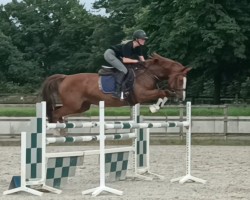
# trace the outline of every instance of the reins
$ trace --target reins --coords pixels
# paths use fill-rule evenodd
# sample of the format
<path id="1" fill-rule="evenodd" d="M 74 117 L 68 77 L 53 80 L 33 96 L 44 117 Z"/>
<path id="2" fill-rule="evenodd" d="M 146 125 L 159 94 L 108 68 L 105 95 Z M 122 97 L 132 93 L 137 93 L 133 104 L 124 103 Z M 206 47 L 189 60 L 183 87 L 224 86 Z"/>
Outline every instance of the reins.
<path id="1" fill-rule="evenodd" d="M 179 88 L 177 83 L 178 79 L 177 79 L 179 75 L 183 75 L 181 73 L 175 74 L 170 74 L 167 79 L 162 79 L 160 78 L 150 70 L 149 71 L 150 67 L 148 67 L 144 64 L 139 64 L 135 66 L 132 66 L 132 68 L 136 78 L 137 78 L 144 75 L 150 78 L 155 83 L 157 88 L 160 89 L 162 89 L 170 91 L 173 93 L 176 93 L 180 91 L 184 91 L 187 89 L 185 88 Z M 165 80 L 168 81 L 170 77 L 174 77 L 173 81 L 175 81 L 177 82 L 173 85 L 177 86 L 177 88 L 173 87 L 170 87 L 168 83 L 166 87 L 162 86 L 163 87 L 159 87 L 159 83 Z"/>
<path id="2" fill-rule="evenodd" d="M 162 81 L 160 78 L 151 72 L 148 71 L 149 68 L 146 67 L 145 64 L 141 64 L 139 65 L 135 68 L 133 69 L 135 72 L 136 76 L 137 77 L 138 77 L 145 74 L 146 75 L 152 79 L 156 82 L 156 84 Z M 137 71 L 139 70 L 143 70 L 142 72 L 138 74 L 137 72 L 136 74 L 136 70 Z"/>

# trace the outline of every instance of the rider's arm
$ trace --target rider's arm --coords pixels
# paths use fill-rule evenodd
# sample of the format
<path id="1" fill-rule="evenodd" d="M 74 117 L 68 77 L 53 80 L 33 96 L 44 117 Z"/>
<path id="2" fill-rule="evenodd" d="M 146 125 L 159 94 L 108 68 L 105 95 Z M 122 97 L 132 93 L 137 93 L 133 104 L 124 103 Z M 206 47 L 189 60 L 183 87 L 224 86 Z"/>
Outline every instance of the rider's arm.
<path id="1" fill-rule="evenodd" d="M 139 60 L 144 62 L 145 61 L 144 56 L 139 56 Z"/>
<path id="2" fill-rule="evenodd" d="M 138 63 L 140 61 L 145 61 L 144 57 L 143 57 L 141 52 L 141 48 L 135 48 L 134 50 L 136 55 L 138 56 L 139 60 L 130 58 L 130 56 L 131 58 L 133 54 L 132 50 L 133 52 L 133 41 L 131 41 L 125 44 L 123 44 L 122 49 L 122 56 L 123 54 L 122 61 L 124 63 Z"/>
<path id="3" fill-rule="evenodd" d="M 123 63 L 138 63 L 138 60 L 125 57 L 123 57 L 122 60 Z"/>
<path id="4" fill-rule="evenodd" d="M 137 63 L 138 61 L 139 60 L 135 59 L 132 58 L 133 54 L 133 41 L 130 41 L 122 45 L 122 56 L 123 54 L 122 61 L 124 63 Z"/>

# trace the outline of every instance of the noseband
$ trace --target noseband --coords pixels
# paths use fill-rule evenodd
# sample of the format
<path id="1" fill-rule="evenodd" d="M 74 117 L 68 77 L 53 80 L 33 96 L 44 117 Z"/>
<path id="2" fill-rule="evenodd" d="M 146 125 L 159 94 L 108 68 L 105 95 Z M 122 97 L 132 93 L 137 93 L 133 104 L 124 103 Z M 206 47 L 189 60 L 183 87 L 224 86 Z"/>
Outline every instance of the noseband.
<path id="1" fill-rule="evenodd" d="M 186 76 L 185 76 L 182 74 L 177 74 L 172 76 L 174 76 L 172 83 L 173 82 L 175 82 L 174 86 L 176 87 L 170 87 L 171 84 L 172 86 L 171 82 L 169 83 L 168 84 L 166 88 L 164 89 L 170 92 L 168 93 L 172 93 L 175 94 L 176 97 L 177 92 L 185 92 L 186 90 Z M 182 87 L 179 87 L 178 82 L 178 76 L 179 76 L 182 75 L 183 77 L 183 83 Z M 159 81 L 160 82 L 164 80 L 161 80 L 161 79 L 157 77 L 156 81 L 158 86 Z M 163 89 L 163 87 L 158 87 L 159 89 Z"/>
<path id="2" fill-rule="evenodd" d="M 172 84 L 171 83 L 169 84 L 168 85 L 166 89 L 167 90 L 175 94 L 178 92 L 184 92 L 186 89 L 186 76 L 180 73 L 181 74 L 174 74 L 169 76 L 168 79 L 162 78 L 161 78 L 155 74 L 148 70 L 148 68 L 144 65 L 146 64 L 141 64 L 137 66 L 139 67 L 134 68 L 135 71 L 139 70 L 143 70 L 144 71 L 137 76 L 139 76 L 143 74 L 145 74 L 149 77 L 154 80 L 157 86 L 157 88 L 162 89 L 164 88 L 158 86 L 158 83 L 163 82 L 161 81 L 167 80 L 172 76 L 174 76 L 173 81 L 177 82 L 174 85 L 178 87 L 170 87 L 168 86 Z M 183 85 L 182 86 L 184 87 L 180 88 L 178 86 L 178 76 L 179 76 L 182 75 L 184 79 Z"/>
<path id="3" fill-rule="evenodd" d="M 184 101 L 186 94 L 186 76 L 185 76 L 182 74 L 178 74 L 174 77 L 173 81 L 175 81 L 175 84 L 174 85 L 178 87 L 174 88 L 169 87 L 168 89 L 172 91 L 175 95 L 176 97 L 177 95 L 177 93 L 182 93 L 182 98 Z M 182 75 L 183 77 L 183 81 L 182 88 L 179 87 L 178 82 L 178 76 L 179 76 Z M 171 84 L 172 83 L 168 84 L 171 85 Z"/>

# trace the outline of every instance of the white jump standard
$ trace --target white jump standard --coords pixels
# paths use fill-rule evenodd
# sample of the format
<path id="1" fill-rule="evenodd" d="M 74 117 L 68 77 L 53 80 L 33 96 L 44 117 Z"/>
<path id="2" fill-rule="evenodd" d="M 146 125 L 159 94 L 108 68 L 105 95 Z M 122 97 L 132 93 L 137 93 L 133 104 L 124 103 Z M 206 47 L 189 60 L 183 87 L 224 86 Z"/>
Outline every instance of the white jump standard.
<path id="1" fill-rule="evenodd" d="M 191 124 L 191 102 L 187 102 L 186 111 L 186 120 L 187 124 L 186 129 L 187 127 L 186 138 L 186 175 L 178 178 L 172 179 L 171 182 L 175 182 L 178 181 L 182 184 L 188 181 L 199 182 L 205 184 L 206 182 L 207 181 L 193 176 L 191 174 Z"/>
<path id="2" fill-rule="evenodd" d="M 112 193 L 119 195 L 122 195 L 123 193 L 123 192 L 106 186 L 105 183 L 105 165 L 104 167 L 105 159 L 105 150 L 104 152 L 105 146 L 105 142 L 104 144 L 105 138 L 105 123 L 103 123 L 105 120 L 105 116 L 104 103 L 102 100 L 99 104 L 99 110 L 100 130 L 99 128 L 100 136 L 100 176 L 100 186 L 96 188 L 90 189 L 82 192 L 83 195 L 87 194 L 92 193 L 92 196 L 96 196 L 102 192 L 104 191 Z"/>

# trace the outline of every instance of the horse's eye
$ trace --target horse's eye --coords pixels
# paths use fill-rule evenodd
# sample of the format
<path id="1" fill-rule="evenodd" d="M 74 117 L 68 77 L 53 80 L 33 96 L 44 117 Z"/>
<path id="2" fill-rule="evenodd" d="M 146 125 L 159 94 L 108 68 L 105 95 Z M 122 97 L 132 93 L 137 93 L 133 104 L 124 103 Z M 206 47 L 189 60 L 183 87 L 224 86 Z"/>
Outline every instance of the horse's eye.
<path id="1" fill-rule="evenodd" d="M 183 82 L 183 77 L 179 77 L 178 80 L 178 84 L 181 85 L 182 85 L 184 81 Z"/>

